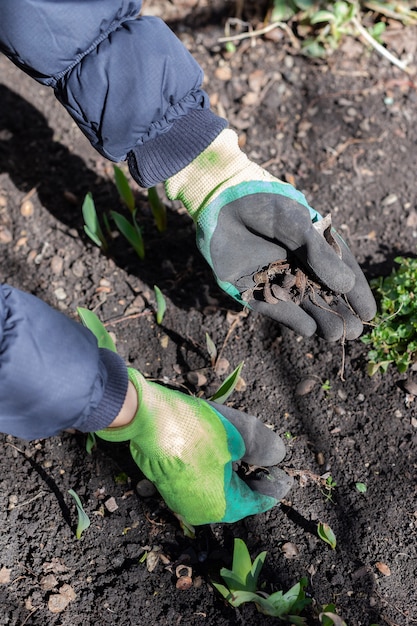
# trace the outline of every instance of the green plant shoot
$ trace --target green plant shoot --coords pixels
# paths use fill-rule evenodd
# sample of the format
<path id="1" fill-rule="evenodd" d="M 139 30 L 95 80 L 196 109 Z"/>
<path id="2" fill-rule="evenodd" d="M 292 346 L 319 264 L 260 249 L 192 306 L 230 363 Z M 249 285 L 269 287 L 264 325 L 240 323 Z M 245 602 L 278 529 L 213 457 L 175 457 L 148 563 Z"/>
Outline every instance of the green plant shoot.
<path id="1" fill-rule="evenodd" d="M 367 489 L 367 485 L 361 482 L 357 482 L 356 481 L 355 486 L 358 492 L 362 493 L 366 493 Z"/>
<path id="2" fill-rule="evenodd" d="M 319 521 L 317 528 L 318 535 L 322 540 L 330 545 L 333 550 L 336 546 L 336 539 L 335 535 L 333 531 L 328 524 Z"/>
<path id="3" fill-rule="evenodd" d="M 152 187 L 148 189 L 148 198 L 149 202 L 156 226 L 159 232 L 164 232 L 167 227 L 167 215 L 166 208 L 164 204 L 160 198 L 156 187 Z"/>
<path id="4" fill-rule="evenodd" d="M 205 336 L 206 340 L 206 343 L 207 351 L 211 360 L 212 367 L 213 365 L 214 367 L 216 361 L 217 355 L 217 348 L 214 342 L 208 333 L 206 332 Z"/>
<path id="5" fill-rule="evenodd" d="M 106 348 L 114 352 L 117 352 L 115 345 L 110 335 L 102 323 L 94 313 L 85 308 L 77 307 L 77 312 L 84 326 L 88 328 L 95 336 L 100 348 Z"/>
<path id="6" fill-rule="evenodd" d="M 336 613 L 336 606 L 332 603 L 322 607 L 323 611 L 319 615 L 319 621 L 322 626 L 347 626 L 345 621 Z"/>
<path id="7" fill-rule="evenodd" d="M 135 200 L 134 195 L 130 186 L 127 178 L 122 169 L 115 165 L 113 166 L 114 172 L 116 185 L 119 195 L 121 199 L 127 207 L 132 215 L 134 214 L 135 210 Z"/>
<path id="8" fill-rule="evenodd" d="M 91 455 L 93 450 L 96 445 L 96 438 L 94 433 L 89 433 L 87 434 L 86 443 L 86 450 L 87 454 Z"/>
<path id="9" fill-rule="evenodd" d="M 160 289 L 157 285 L 154 285 L 154 290 L 156 302 L 156 320 L 159 325 L 162 323 L 166 310 L 166 301 Z"/>
<path id="10" fill-rule="evenodd" d="M 73 498 L 76 504 L 77 511 L 78 515 L 78 522 L 76 530 L 76 535 L 77 539 L 80 539 L 83 532 L 89 527 L 91 522 L 82 505 L 79 497 L 74 490 L 70 489 L 68 492 Z"/>
<path id="11" fill-rule="evenodd" d="M 102 231 L 99 221 L 92 194 L 90 192 L 85 195 L 82 207 L 82 211 L 84 222 L 84 231 L 93 242 L 99 247 L 106 251 L 108 247 L 106 239 Z"/>
<path id="12" fill-rule="evenodd" d="M 406 372 L 408 368 L 417 362 L 417 258 L 396 257 L 395 261 L 399 267 L 393 270 L 392 274 L 385 278 L 381 277 L 371 282 L 371 286 L 374 288 L 379 310 L 374 321 L 375 325 L 370 333 L 362 337 L 362 342 L 371 347 L 368 353 L 368 373 L 371 377 L 378 371 L 385 373 L 391 364 L 395 365 L 400 373 Z"/>
<path id="13" fill-rule="evenodd" d="M 217 390 L 211 397 L 210 400 L 217 402 L 219 404 L 224 404 L 229 397 L 233 392 L 236 386 L 239 379 L 240 375 L 244 362 L 242 361 L 235 369 L 225 380 Z"/>
<path id="14" fill-rule="evenodd" d="M 258 579 L 266 557 L 267 552 L 261 552 L 252 563 L 246 544 L 240 539 L 235 538 L 232 569 L 222 568 L 220 574 L 225 584 L 212 582 L 214 586 L 219 592 L 232 606 L 237 607 L 246 602 L 254 602 L 259 612 L 267 615 L 274 616 L 297 626 L 302 626 L 305 622 L 304 618 L 299 617 L 302 610 L 311 603 L 310 599 L 306 598 L 304 589 L 307 585 L 307 579 L 303 578 L 287 592 L 278 591 L 270 595 L 258 591 Z"/>
<path id="15" fill-rule="evenodd" d="M 115 211 L 111 211 L 111 215 L 118 229 L 132 246 L 140 259 L 144 259 L 145 253 L 144 245 L 141 228 L 138 225 L 134 213 L 132 216 L 133 224 L 128 221 L 123 215 Z"/>

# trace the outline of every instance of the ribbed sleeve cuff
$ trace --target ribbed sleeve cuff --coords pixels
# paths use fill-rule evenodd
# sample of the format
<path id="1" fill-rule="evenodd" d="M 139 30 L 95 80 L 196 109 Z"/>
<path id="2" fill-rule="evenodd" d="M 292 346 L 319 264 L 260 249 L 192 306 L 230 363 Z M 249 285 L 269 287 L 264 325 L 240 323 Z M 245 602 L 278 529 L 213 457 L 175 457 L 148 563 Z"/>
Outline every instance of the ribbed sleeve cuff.
<path id="1" fill-rule="evenodd" d="M 83 432 L 92 432 L 103 429 L 109 426 L 119 413 L 125 400 L 128 384 L 128 373 L 127 368 L 122 358 L 116 353 L 104 348 L 100 348 L 100 364 L 106 372 L 104 390 L 101 400 L 99 404 L 83 423 L 82 428 Z"/>
<path id="2" fill-rule="evenodd" d="M 227 125 L 227 121 L 217 116 L 209 109 L 193 109 L 186 115 L 176 119 L 169 130 L 155 138 L 135 147 L 128 155 L 127 159 L 131 175 L 140 186 L 147 188 L 165 181 L 185 167 L 210 145 L 219 134 Z"/>

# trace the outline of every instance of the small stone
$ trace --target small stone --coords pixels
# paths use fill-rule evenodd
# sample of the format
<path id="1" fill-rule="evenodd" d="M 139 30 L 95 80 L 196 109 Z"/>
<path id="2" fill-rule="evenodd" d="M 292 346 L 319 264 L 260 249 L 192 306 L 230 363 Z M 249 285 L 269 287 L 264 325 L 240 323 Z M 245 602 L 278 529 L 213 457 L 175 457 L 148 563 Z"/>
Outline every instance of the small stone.
<path id="1" fill-rule="evenodd" d="M 41 578 L 40 582 L 40 586 L 43 591 L 49 591 L 51 590 L 58 585 L 58 581 L 54 575 L 53 574 L 49 574 Z"/>
<path id="2" fill-rule="evenodd" d="M 72 272 L 73 273 L 75 277 L 79 278 L 83 277 L 86 272 L 86 268 L 84 262 L 80 260 L 76 260 L 73 264 L 71 268 Z"/>
<path id="3" fill-rule="evenodd" d="M 50 262 L 52 272 L 56 275 L 60 275 L 62 273 L 63 265 L 63 258 L 57 255 L 54 255 L 51 260 L 51 264 Z"/>
<path id="4" fill-rule="evenodd" d="M 214 369 L 215 372 L 218 377 L 222 376 L 227 373 L 230 367 L 230 363 L 229 362 L 226 358 L 222 357 L 218 359 L 217 360 Z"/>
<path id="5" fill-rule="evenodd" d="M 191 384 L 196 387 L 200 387 L 206 385 L 207 383 L 207 379 L 205 375 L 201 372 L 199 371 L 191 371 L 186 374 L 187 381 Z"/>
<path id="6" fill-rule="evenodd" d="M 67 295 L 64 289 L 65 288 L 59 287 L 58 288 L 54 290 L 54 294 L 58 301 L 62 301 L 66 299 L 67 297 Z"/>
<path id="7" fill-rule="evenodd" d="M 152 482 L 147 479 L 143 479 L 138 482 L 136 486 L 136 490 L 139 496 L 142 497 L 150 497 L 156 494 L 156 489 Z"/>
<path id="8" fill-rule="evenodd" d="M 254 105 L 258 103 L 259 97 L 257 93 L 253 92 L 248 92 L 242 97 L 241 101 L 244 107 L 245 106 L 250 106 Z"/>
<path id="9" fill-rule="evenodd" d="M 298 396 L 303 396 L 309 394 L 317 384 L 319 382 L 315 379 L 311 378 L 305 378 L 304 380 L 300 381 L 297 385 L 295 390 L 295 394 Z"/>
<path id="10" fill-rule="evenodd" d="M 383 207 L 389 206 L 393 204 L 398 201 L 398 197 L 395 193 L 387 195 L 385 198 L 382 199 L 381 203 Z"/>
<path id="11" fill-rule="evenodd" d="M 26 200 L 21 204 L 20 209 L 21 215 L 25 217 L 29 217 L 33 215 L 34 210 L 34 206 L 31 200 Z"/>
<path id="12" fill-rule="evenodd" d="M 111 513 L 115 512 L 115 511 L 119 508 L 114 497 L 111 497 L 104 503 L 107 510 Z"/>
<path id="13" fill-rule="evenodd" d="M 60 593 L 57 593 L 50 596 L 48 603 L 48 608 L 50 612 L 55 614 L 60 613 L 66 609 L 70 602 L 68 598 Z"/>
<path id="14" fill-rule="evenodd" d="M 292 542 L 285 542 L 281 547 L 281 549 L 285 557 L 285 558 L 290 559 L 296 558 L 299 554 L 299 550 L 297 546 Z"/>
<path id="15" fill-rule="evenodd" d="M 11 242 L 13 238 L 12 235 L 11 231 L 5 226 L 4 225 L 0 225 L 0 243 L 6 244 Z"/>
<path id="16" fill-rule="evenodd" d="M 70 601 L 72 601 L 76 598 L 76 594 L 74 590 L 69 584 L 66 583 L 61 586 L 59 593 L 65 597 Z"/>
<path id="17" fill-rule="evenodd" d="M 216 68 L 216 69 L 214 73 L 216 78 L 223 81 L 229 81 L 232 77 L 232 71 L 230 67 L 226 65 Z"/>

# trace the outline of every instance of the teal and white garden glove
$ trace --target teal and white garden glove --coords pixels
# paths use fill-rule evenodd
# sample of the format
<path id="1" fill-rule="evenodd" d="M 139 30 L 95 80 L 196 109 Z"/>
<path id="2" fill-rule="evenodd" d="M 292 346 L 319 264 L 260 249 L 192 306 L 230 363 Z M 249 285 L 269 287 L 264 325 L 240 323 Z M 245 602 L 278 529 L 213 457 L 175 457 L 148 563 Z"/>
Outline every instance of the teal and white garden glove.
<path id="1" fill-rule="evenodd" d="M 352 340 L 362 333 L 362 321 L 369 321 L 374 316 L 376 309 L 375 301 L 362 271 L 343 240 L 332 230 L 332 238 L 336 243 L 337 251 L 322 235 L 314 224 L 323 218 L 309 206 L 303 194 L 290 185 L 279 180 L 254 163 L 239 149 L 237 133 L 226 128 L 203 152 L 186 167 L 165 182 L 168 198 L 181 200 L 197 225 L 197 246 L 212 268 L 220 286 L 235 299 L 262 313 L 291 328 L 302 335 L 309 336 L 317 332 L 329 341 L 345 337 Z M 308 285 L 299 303 L 281 295 L 271 301 L 260 296 L 256 286 L 260 273 L 265 272 L 274 263 L 295 259 L 308 277 L 331 291 L 331 298 L 310 289 Z"/>
<path id="2" fill-rule="evenodd" d="M 277 465 L 285 457 L 285 447 L 280 437 L 254 417 L 225 406 L 202 400 L 148 381 L 137 370 L 129 369 L 129 378 L 136 388 L 138 395 L 138 410 L 130 425 L 118 428 L 109 428 L 96 433 L 99 437 L 112 442 L 129 441 L 131 454 L 144 475 L 154 484 L 171 510 L 186 523 L 196 525 L 219 522 L 234 522 L 247 516 L 266 511 L 278 503 L 292 486 L 292 479 L 283 471 L 273 467 L 269 473 L 263 473 L 261 479 L 251 481 L 250 486 L 241 479 L 233 469 L 232 462 L 242 459 L 251 465 L 267 467 Z"/>

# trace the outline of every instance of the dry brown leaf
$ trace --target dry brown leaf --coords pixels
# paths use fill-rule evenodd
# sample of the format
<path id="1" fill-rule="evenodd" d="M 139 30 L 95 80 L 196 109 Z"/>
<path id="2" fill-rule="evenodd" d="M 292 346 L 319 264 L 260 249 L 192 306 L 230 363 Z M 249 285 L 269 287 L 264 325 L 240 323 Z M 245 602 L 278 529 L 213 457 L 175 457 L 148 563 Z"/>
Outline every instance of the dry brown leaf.
<path id="1" fill-rule="evenodd" d="M 6 584 L 10 582 L 10 579 L 11 569 L 5 568 L 7 567 L 2 567 L 0 570 L 0 584 Z"/>
<path id="2" fill-rule="evenodd" d="M 379 561 L 375 565 L 379 572 L 385 576 L 389 576 L 391 575 L 391 571 L 388 565 L 384 563 Z"/>

